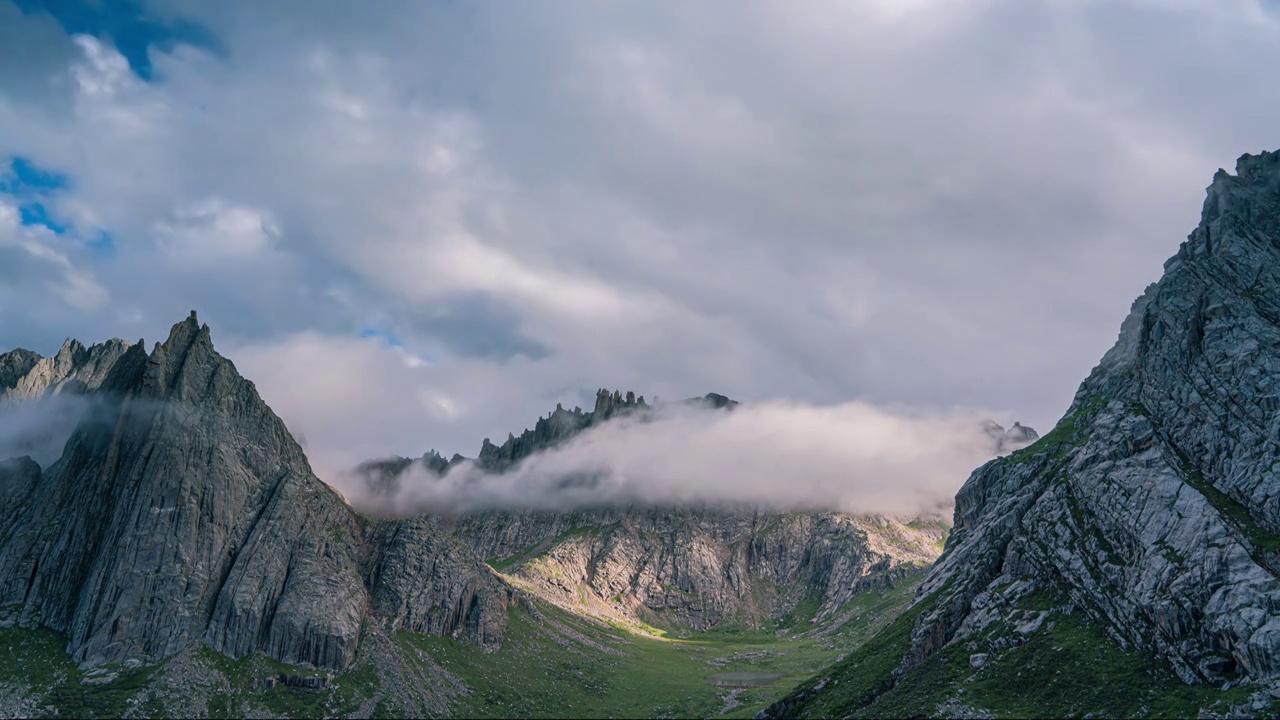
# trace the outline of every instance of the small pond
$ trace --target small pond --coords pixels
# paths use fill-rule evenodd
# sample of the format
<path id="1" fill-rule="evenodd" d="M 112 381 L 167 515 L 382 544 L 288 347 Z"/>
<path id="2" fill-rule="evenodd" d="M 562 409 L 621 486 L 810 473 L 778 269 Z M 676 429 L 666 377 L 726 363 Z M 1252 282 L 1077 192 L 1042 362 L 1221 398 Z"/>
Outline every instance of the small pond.
<path id="1" fill-rule="evenodd" d="M 767 686 L 784 677 L 783 673 L 761 672 L 725 672 L 707 676 L 707 680 L 712 686 L 727 687 L 737 687 L 742 688 Z"/>

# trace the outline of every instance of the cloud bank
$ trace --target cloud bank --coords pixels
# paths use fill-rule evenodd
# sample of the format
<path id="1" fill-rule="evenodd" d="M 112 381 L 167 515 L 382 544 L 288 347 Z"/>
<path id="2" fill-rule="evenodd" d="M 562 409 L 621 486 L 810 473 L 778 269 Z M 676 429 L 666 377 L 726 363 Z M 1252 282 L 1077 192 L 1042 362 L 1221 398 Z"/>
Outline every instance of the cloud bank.
<path id="1" fill-rule="evenodd" d="M 381 0 L 377 9 L 322 0 L 187 0 L 92 3 L 0 0 L 0 346 L 52 350 L 65 338 L 158 337 L 194 307 L 273 405 L 329 466 L 434 446 L 461 450 L 557 403 L 586 403 L 595 387 L 635 387 L 665 396 L 712 389 L 751 403 L 774 401 L 1006 407 L 1046 430 L 1112 340 L 1127 308 L 1195 223 L 1209 177 L 1243 152 L 1280 146 L 1280 93 L 1265 92 L 1280 61 L 1280 24 L 1270 0 L 925 0 L 585 3 L 575 0 L 440 2 Z"/>
<path id="2" fill-rule="evenodd" d="M 94 402 L 88 397 L 71 393 L 62 393 L 16 402 L 0 402 L 0 460 L 21 456 L 29 456 L 44 468 L 58 460 L 67 441 L 78 425 L 91 411 Z"/>
<path id="3" fill-rule="evenodd" d="M 371 511 L 402 515 L 524 508 L 559 510 L 626 503 L 653 504 L 745 504 L 791 509 L 812 509 L 907 515 L 944 508 L 972 470 L 998 453 L 998 443 L 984 425 L 985 413 L 978 411 L 922 411 L 852 402 L 828 407 L 775 403 L 718 411 L 667 404 L 650 413 L 615 419 L 587 430 L 565 444 L 530 457 L 508 472 L 490 475 L 468 460 L 440 476 L 415 463 L 401 476 L 395 493 L 371 496 L 364 475 L 352 471 L 338 476 L 335 482 L 355 506 Z"/>

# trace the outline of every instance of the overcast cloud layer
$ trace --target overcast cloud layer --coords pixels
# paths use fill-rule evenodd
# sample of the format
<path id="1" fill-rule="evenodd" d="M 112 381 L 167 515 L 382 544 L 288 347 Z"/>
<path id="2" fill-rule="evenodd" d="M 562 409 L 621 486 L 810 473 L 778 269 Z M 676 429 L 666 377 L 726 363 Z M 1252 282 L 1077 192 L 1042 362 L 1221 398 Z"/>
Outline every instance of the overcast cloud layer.
<path id="1" fill-rule="evenodd" d="M 193 307 L 213 328 L 215 340 L 326 466 L 392 453 L 475 452 L 482 437 L 502 438 L 560 402 L 588 406 L 598 386 L 678 398 L 714 390 L 748 402 L 993 407 L 1046 431 L 1114 337 L 1130 304 L 1196 223 L 1205 185 L 1240 154 L 1280 147 L 1280 94 L 1270 91 L 1280 59 L 1280 20 L 1257 0 L 909 0 L 699 3 L 381 1 L 371 8 L 347 2 L 178 2 L 76 6 L 0 0 L 0 345 L 53 353 L 65 336 L 157 340 Z"/>

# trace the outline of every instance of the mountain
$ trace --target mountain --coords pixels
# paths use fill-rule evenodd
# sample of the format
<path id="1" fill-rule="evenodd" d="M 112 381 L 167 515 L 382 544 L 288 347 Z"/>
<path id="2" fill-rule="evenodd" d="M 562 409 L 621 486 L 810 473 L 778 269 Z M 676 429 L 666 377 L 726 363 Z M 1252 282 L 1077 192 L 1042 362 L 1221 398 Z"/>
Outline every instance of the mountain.
<path id="1" fill-rule="evenodd" d="M 801 629 L 839 621 L 840 610 L 866 589 L 887 585 L 936 559 L 949 527 L 941 516 L 898 518 L 822 511 L 790 512 L 754 507 L 630 503 L 565 510 L 495 510 L 437 514 L 439 525 L 518 586 L 566 610 L 632 626 L 651 626 L 682 635 L 726 627 L 767 628 L 803 615 Z M 624 417 L 652 420 L 655 409 L 634 393 L 599 389 L 593 411 L 556 409 L 517 436 L 513 434 L 500 446 L 485 438 L 474 465 L 492 474 L 506 473 L 539 452 L 558 447 L 602 424 Z M 432 483 L 467 459 L 457 454 L 447 461 L 434 449 L 418 459 L 388 458 L 366 462 L 355 470 L 375 496 L 393 495 L 409 483 Z M 1016 422 L 1011 430 L 990 422 L 986 427 L 997 453 L 1023 446 L 1038 435 Z M 717 392 L 678 403 L 710 411 L 729 411 L 740 404 Z"/>
<path id="2" fill-rule="evenodd" d="M 10 651 L 0 662 L 0 715 L 151 716 L 159 715 L 278 716 L 356 715 L 529 714 L 666 714 L 676 696 L 697 699 L 681 713 L 701 714 L 725 704 L 763 707 L 778 691 L 762 687 L 747 700 L 704 679 L 718 669 L 780 669 L 772 676 L 794 683 L 896 614 L 940 549 L 947 525 L 938 517 L 904 521 L 828 513 L 780 513 L 750 508 L 610 507 L 568 513 L 526 512 L 392 518 L 360 514 L 313 474 L 301 448 L 234 365 L 215 350 L 209 328 L 191 315 L 151 348 L 116 340 L 88 348 L 69 340 L 53 359 L 18 350 L 2 356 L 5 413 L 34 412 L 75 397 L 69 431 L 48 464 L 20 456 L 0 461 L 0 639 Z M 560 409 L 500 447 L 486 441 L 475 463 L 499 473 L 597 423 L 647 410 L 643 397 L 602 390 L 591 413 Z M 460 461 L 430 453 L 418 461 L 390 459 L 379 470 L 394 480 L 415 461 L 441 472 Z M 713 394 L 689 402 L 726 411 L 737 403 Z M 703 638 L 687 648 L 660 637 L 667 632 Z"/>
<path id="3" fill-rule="evenodd" d="M 993 421 L 987 421 L 984 428 L 988 436 L 994 441 L 997 454 L 1004 454 L 1024 447 L 1039 439 L 1039 434 L 1033 429 L 1016 422 L 1008 429 Z"/>
<path id="4" fill-rule="evenodd" d="M 0 524 L 0 624 L 50 628 L 65 635 L 70 656 L 83 667 L 111 665 L 136 666 L 164 660 L 199 642 L 236 659 L 260 652 L 282 661 L 338 670 L 352 665 L 366 622 L 378 622 L 422 632 L 459 635 L 488 646 L 500 641 L 508 590 L 482 562 L 423 520 L 395 522 L 361 517 L 313 475 L 300 447 L 234 366 L 214 350 L 209 331 L 193 314 L 147 354 L 142 344 L 109 343 L 96 353 L 68 343 L 55 359 L 13 363 L 28 369 L 16 386 L 35 393 L 79 381 L 79 390 L 92 390 L 96 410 L 82 418 L 57 461 L 45 469 L 23 458 L 0 464 L 0 483 L 10 500 Z"/>
<path id="5" fill-rule="evenodd" d="M 725 627 L 766 628 L 784 625 L 802 630 L 843 622 L 840 611 L 860 593 L 892 584 L 936 559 L 948 528 L 941 517 L 911 520 L 830 512 L 784 512 L 758 508 L 632 506 L 561 512 L 539 511 L 489 511 L 441 518 L 440 525 L 524 589 L 567 610 L 629 625 L 642 624 L 684 635 Z"/>
<path id="6" fill-rule="evenodd" d="M 539 452 L 556 447 L 590 429 L 613 419 L 634 415 L 645 416 L 655 408 L 631 390 L 624 394 L 619 390 L 610 391 L 603 388 L 597 391 L 595 405 L 591 411 L 584 411 L 579 407 L 567 411 L 560 403 L 546 418 L 539 417 L 533 428 L 524 430 L 518 437 L 512 432 L 500 446 L 485 438 L 474 462 L 477 467 L 489 473 L 501 473 L 513 468 L 525 459 Z M 413 466 L 423 470 L 427 476 L 440 476 L 468 458 L 456 453 L 448 460 L 433 449 L 419 458 L 388 457 L 366 461 L 354 469 L 374 495 L 393 495 L 400 487 L 406 472 Z M 709 393 L 702 397 L 683 400 L 681 405 L 712 409 L 731 409 L 740 403 L 717 393 Z"/>
<path id="7" fill-rule="evenodd" d="M 765 716 L 1041 715 L 1274 715 L 1280 685 L 1280 444 L 1280 153 L 1241 156 L 1233 176 L 1220 169 L 1209 186 L 1199 225 L 1164 267 L 1164 275 L 1135 301 L 1116 342 L 1080 387 L 1066 415 L 1051 432 L 1030 446 L 976 470 L 956 496 L 954 527 L 943 554 L 921 587 L 912 609 L 868 644 L 767 711 Z"/>
<path id="8" fill-rule="evenodd" d="M 112 367 L 129 348 L 129 344 L 118 339 L 86 348 L 78 341 L 67 339 L 55 356 L 46 358 L 25 349 L 17 349 L 0 355 L 0 403 L 18 401 L 65 392 L 80 393 L 91 391 L 99 387 Z"/>
<path id="9" fill-rule="evenodd" d="M 93 408 L 88 396 L 100 386 L 107 373 L 128 348 L 128 343 L 116 340 L 86 348 L 77 341 L 68 339 L 53 357 L 45 358 L 31 351 L 18 349 L 0 355 L 0 407 L 6 414 L 0 421 L 0 457 L 28 456 L 41 465 L 47 466 L 58 458 L 67 439 L 77 424 Z M 39 403 L 26 402 L 39 398 Z"/>
<path id="10" fill-rule="evenodd" d="M 6 417 L 44 417 L 55 407 L 65 428 L 48 463 L 21 456 L 0 460 L 0 638 L 10 653 L 0 660 L 0 715 L 126 716 L 635 715 L 753 713 L 896 617 L 941 549 L 949 527 L 940 515 L 903 518 L 737 506 L 610 505 L 565 511 L 490 511 L 395 518 L 361 513 L 313 475 L 301 448 L 247 380 L 214 349 L 210 329 L 191 315 L 151 348 L 116 340 L 88 348 L 69 340 L 52 359 L 19 350 L 0 356 Z M 652 422 L 654 407 L 633 393 L 601 390 L 591 412 L 559 408 L 499 446 L 485 440 L 475 461 L 430 452 L 418 459 L 388 458 L 361 466 L 374 491 L 393 492 L 403 481 L 430 482 L 464 461 L 497 475 L 604 423 L 624 418 Z M 682 404 L 728 413 L 739 403 L 712 392 Z M 770 678 L 756 689 L 734 684 L 742 672 Z M 997 444 L 1021 440 L 1001 427 Z M 430 472 L 406 475 L 414 464 Z"/>

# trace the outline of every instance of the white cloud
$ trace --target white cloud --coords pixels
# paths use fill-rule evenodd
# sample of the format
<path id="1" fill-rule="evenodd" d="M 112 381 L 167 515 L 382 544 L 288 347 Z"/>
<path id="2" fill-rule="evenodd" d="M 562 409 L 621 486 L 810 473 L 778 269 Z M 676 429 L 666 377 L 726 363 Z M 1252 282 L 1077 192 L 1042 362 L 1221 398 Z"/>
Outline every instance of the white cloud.
<path id="1" fill-rule="evenodd" d="M 109 292 L 98 283 L 92 272 L 73 263 L 66 253 L 52 246 L 57 237 L 53 232 L 40 225 L 28 226 L 22 224 L 19 209 L 0 199 L 0 249 L 7 247 L 19 251 L 35 261 L 40 270 L 33 275 L 26 275 L 19 267 L 17 276 L 5 278 L 7 282 L 16 285 L 42 278 L 44 287 L 68 306 L 82 312 L 92 311 L 105 305 L 109 299 Z"/>
<path id="2" fill-rule="evenodd" d="M 171 261 L 177 264 L 196 265 L 203 271 L 208 271 L 208 263 L 233 263 L 242 267 L 248 263 L 262 263 L 267 262 L 281 234 L 280 228 L 269 214 L 247 207 L 232 205 L 218 198 L 209 198 L 200 202 L 180 207 L 172 220 L 159 222 L 156 227 L 157 247 Z"/>
<path id="3" fill-rule="evenodd" d="M 534 456 L 503 475 L 487 475 L 468 463 L 454 467 L 445 477 L 437 477 L 416 466 L 401 482 L 399 493 L 391 498 L 367 498 L 359 474 L 340 476 L 341 489 L 354 503 L 410 515 L 427 510 L 461 511 L 506 507 L 567 508 L 621 501 L 749 503 L 800 509 L 834 509 L 904 515 L 936 510 L 947 504 L 971 469 L 996 455 L 995 441 L 983 431 L 984 412 L 971 410 L 936 412 L 888 408 L 855 402 L 828 407 L 773 403 L 719 412 L 667 405 L 641 419 L 616 420 L 586 432 L 562 446 Z"/>
<path id="4" fill-rule="evenodd" d="M 1280 59 L 1275 17 L 1250 0 L 1154 2 L 757 2 L 727 13 L 719 6 L 684 2 L 491 4 L 388 3 L 378 14 L 340 5 L 187 1 L 162 8 L 208 26 L 227 52 L 151 48 L 158 82 L 140 81 L 107 41 L 80 36 L 39 65 L 48 74 L 21 86 L 0 72 L 0 157 L 21 154 L 74 180 L 52 205 L 79 227 L 109 229 L 118 251 L 107 261 L 43 238 L 21 256 L 42 270 L 18 289 L 6 275 L 0 318 L 0 340 L 41 348 L 73 333 L 83 338 L 158 336 L 195 306 L 225 339 L 269 400 L 335 457 L 471 449 L 486 435 L 501 438 L 555 404 L 605 385 L 676 398 L 716 390 L 746 400 L 1005 407 L 1045 430 L 1112 339 L 1128 305 L 1195 222 L 1211 171 L 1242 153 L 1275 146 L 1280 96 L 1259 91 Z M 9 13 L 0 36 L 57 32 L 46 17 Z M 353 337 L 368 326 L 399 335 L 403 349 Z"/>

